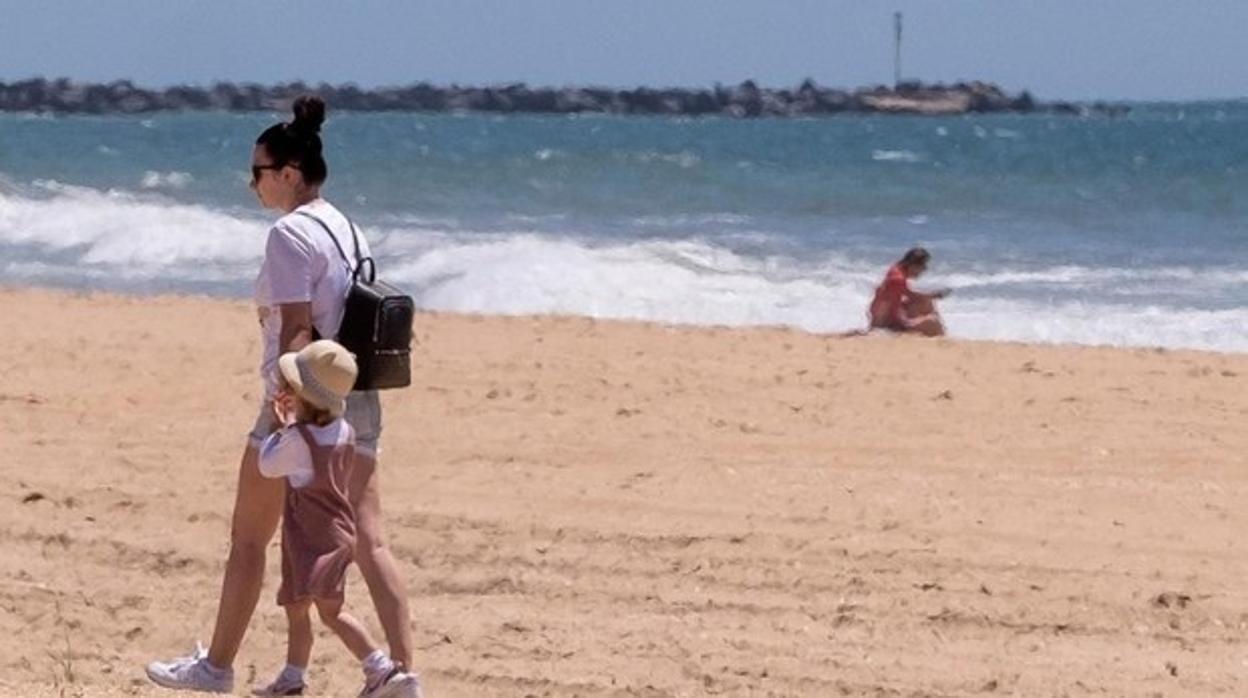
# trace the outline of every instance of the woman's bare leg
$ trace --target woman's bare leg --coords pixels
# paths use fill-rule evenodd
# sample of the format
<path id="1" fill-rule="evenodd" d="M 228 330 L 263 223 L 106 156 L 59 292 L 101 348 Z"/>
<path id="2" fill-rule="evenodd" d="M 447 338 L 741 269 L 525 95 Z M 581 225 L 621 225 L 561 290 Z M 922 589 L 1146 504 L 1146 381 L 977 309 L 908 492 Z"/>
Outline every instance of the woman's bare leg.
<path id="1" fill-rule="evenodd" d="M 404 671 L 410 671 L 412 656 L 412 645 L 409 610 L 405 587 L 394 559 L 384 541 L 381 520 L 381 508 L 378 490 L 376 458 L 358 452 L 354 462 L 349 490 L 357 521 L 356 561 L 368 587 L 389 647 L 391 659 Z"/>
<path id="2" fill-rule="evenodd" d="M 249 444 L 242 458 L 232 522 L 231 545 L 220 596 L 216 621 L 208 656 L 209 661 L 218 668 L 228 668 L 232 666 L 259 598 L 265 570 L 266 550 L 280 522 L 285 482 L 280 478 L 265 478 L 259 473 L 257 447 Z"/>
<path id="3" fill-rule="evenodd" d="M 944 336 L 945 330 L 942 319 L 931 300 L 926 298 L 915 298 L 906 304 L 906 316 L 911 319 L 906 323 L 910 331 L 930 337 Z"/>
<path id="4" fill-rule="evenodd" d="M 364 661 L 376 648 L 363 625 L 351 615 L 343 612 L 343 601 L 318 600 L 315 603 L 320 617 L 325 625 L 335 633 L 344 643 L 352 654 L 360 661 Z"/>

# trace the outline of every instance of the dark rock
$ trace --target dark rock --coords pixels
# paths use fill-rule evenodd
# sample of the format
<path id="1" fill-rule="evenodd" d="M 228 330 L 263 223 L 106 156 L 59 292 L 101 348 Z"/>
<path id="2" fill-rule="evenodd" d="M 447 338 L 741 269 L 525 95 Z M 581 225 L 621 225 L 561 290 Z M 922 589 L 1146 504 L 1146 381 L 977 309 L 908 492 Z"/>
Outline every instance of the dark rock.
<path id="1" fill-rule="evenodd" d="M 1189 594 L 1178 592 L 1167 591 L 1159 594 L 1152 599 L 1152 603 L 1155 607 L 1171 609 L 1185 609 L 1193 599 Z"/>
<path id="2" fill-rule="evenodd" d="M 603 111 L 599 103 L 597 99 L 584 90 L 572 88 L 565 88 L 556 94 L 554 110 L 559 113 L 574 113 Z"/>
<path id="3" fill-rule="evenodd" d="M 763 114 L 763 103 L 761 91 L 752 80 L 746 80 L 730 91 L 729 100 L 730 104 L 738 107 L 741 114 L 748 117 L 757 117 Z"/>
<path id="4" fill-rule="evenodd" d="M 716 96 L 713 92 L 705 90 L 698 90 L 686 95 L 683 104 L 683 113 L 691 115 L 701 115 L 714 113 L 719 111 L 720 106 Z"/>
<path id="5" fill-rule="evenodd" d="M 1035 101 L 1029 91 L 1023 91 L 1020 95 L 1013 100 L 1011 104 L 1011 109 L 1015 111 L 1024 112 L 1030 112 L 1035 110 L 1036 106 Z"/>

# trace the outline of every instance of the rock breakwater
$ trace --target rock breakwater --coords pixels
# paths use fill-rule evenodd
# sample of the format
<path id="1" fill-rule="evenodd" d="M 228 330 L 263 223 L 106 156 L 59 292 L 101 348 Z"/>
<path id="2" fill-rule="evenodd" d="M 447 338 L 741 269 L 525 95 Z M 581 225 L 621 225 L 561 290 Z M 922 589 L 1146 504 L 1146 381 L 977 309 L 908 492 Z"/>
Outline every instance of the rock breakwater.
<path id="1" fill-rule="evenodd" d="M 403 87 L 362 88 L 352 85 L 310 85 L 299 82 L 276 85 L 218 83 L 208 87 L 182 86 L 146 90 L 126 80 L 90 84 L 37 78 L 9 83 L 0 82 L 0 111 L 80 114 L 141 113 L 164 111 L 285 111 L 296 96 L 310 92 L 323 96 L 335 110 L 370 112 L 379 111 L 533 113 L 564 114 L 577 113 L 749 117 L 790 117 L 861 113 L 917 114 L 954 114 L 990 112 L 1096 114 L 1116 115 L 1125 112 L 1126 107 L 1102 103 L 1039 102 L 1026 91 L 1012 95 L 994 84 L 979 82 L 940 84 L 905 83 L 894 88 L 879 86 L 851 90 L 823 87 L 808 79 L 796 88 L 764 88 L 749 80 L 735 86 L 716 85 L 710 88 L 648 88 L 622 89 L 587 87 L 531 87 L 522 83 L 482 87 L 438 86 L 423 82 Z"/>

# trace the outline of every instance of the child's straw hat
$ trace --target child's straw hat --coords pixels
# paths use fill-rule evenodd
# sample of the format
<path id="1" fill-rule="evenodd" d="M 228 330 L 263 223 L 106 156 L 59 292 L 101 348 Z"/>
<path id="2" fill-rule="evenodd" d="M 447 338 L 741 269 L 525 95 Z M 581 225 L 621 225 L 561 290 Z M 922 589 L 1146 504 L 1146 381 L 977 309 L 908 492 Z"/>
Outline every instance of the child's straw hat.
<path id="1" fill-rule="evenodd" d="M 331 340 L 319 340 L 309 344 L 298 352 L 289 352 L 279 357 L 278 364 L 280 372 L 298 396 L 314 406 L 327 410 L 335 417 L 341 416 L 345 410 L 345 400 L 354 385 L 358 371 L 354 356 L 341 345 Z"/>

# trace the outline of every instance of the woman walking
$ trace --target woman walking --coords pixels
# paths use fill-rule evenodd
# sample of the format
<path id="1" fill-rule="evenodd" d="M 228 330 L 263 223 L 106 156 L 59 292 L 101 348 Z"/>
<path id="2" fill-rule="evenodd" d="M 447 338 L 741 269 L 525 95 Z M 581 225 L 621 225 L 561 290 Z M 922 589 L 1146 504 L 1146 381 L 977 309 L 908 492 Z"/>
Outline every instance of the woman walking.
<path id="1" fill-rule="evenodd" d="M 149 664 L 147 674 L 157 684 L 171 688 L 228 694 L 233 688 L 232 666 L 261 592 L 267 549 L 280 521 L 284 497 L 284 481 L 263 477 L 258 466 L 259 447 L 280 426 L 270 408 L 279 387 L 278 357 L 301 349 L 318 337 L 336 336 L 352 276 L 337 248 L 349 251 L 358 239 L 361 257 L 370 255 L 362 237 L 354 236 L 348 219 L 319 194 L 328 173 L 319 133 L 325 116 L 325 103 L 317 97 L 301 97 L 293 103 L 294 120 L 269 127 L 257 139 L 253 150 L 251 186 L 263 206 L 283 214 L 270 231 L 255 290 L 264 350 L 260 369 L 265 388 L 258 415 L 242 457 L 233 515 L 231 542 L 211 645 L 187 657 Z M 364 695 L 414 698 L 419 683 L 410 680 L 411 644 L 409 612 L 403 583 L 382 535 L 377 460 L 381 423 L 380 405 L 376 391 L 356 392 L 347 397 L 345 418 L 356 434 L 355 459 L 347 489 L 357 524 L 355 557 L 374 602 L 397 671 L 390 682 Z"/>

